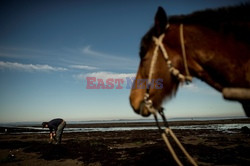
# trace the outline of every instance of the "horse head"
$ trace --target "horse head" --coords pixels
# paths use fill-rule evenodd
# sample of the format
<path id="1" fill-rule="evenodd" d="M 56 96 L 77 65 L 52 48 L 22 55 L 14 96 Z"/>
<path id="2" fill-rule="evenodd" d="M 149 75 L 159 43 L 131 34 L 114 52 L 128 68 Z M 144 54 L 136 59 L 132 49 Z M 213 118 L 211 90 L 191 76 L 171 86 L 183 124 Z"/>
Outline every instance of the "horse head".
<path id="1" fill-rule="evenodd" d="M 130 101 L 131 105 L 135 112 L 144 116 L 148 116 L 152 113 L 145 107 L 145 97 L 149 100 L 152 102 L 152 106 L 156 109 L 160 109 L 163 101 L 170 98 L 175 94 L 179 84 L 181 81 L 176 75 L 185 72 L 183 63 L 179 32 L 179 25 L 174 25 L 168 28 L 168 21 L 167 16 L 163 8 L 159 7 L 157 13 L 156 13 L 153 27 L 149 30 L 141 40 L 140 51 L 140 62 L 139 67 L 130 96 Z M 177 70 L 177 74 L 173 74 L 170 70 L 171 66 L 172 67 Z M 164 51 L 166 51 L 168 55 L 164 55 Z M 158 44 L 162 44 L 162 48 L 158 45 Z M 145 94 L 149 95 L 146 97 Z"/>
<path id="2" fill-rule="evenodd" d="M 242 93 L 235 99 L 235 94 L 230 93 L 231 99 L 238 101 L 243 105 L 246 115 L 250 116 L 250 107 L 249 103 L 250 99 L 249 90 L 250 81 L 249 76 L 250 70 L 249 66 L 250 62 L 249 56 L 250 52 L 249 45 L 249 38 L 245 38 L 250 35 L 249 26 L 250 19 L 245 20 L 245 15 L 249 15 L 250 5 L 233 7 L 226 10 L 216 10 L 197 12 L 190 15 L 178 17 L 171 17 L 171 27 L 169 25 L 167 16 L 163 8 L 159 7 L 155 16 L 154 25 L 144 36 L 141 41 L 140 52 L 140 59 L 141 59 L 133 87 L 130 94 L 130 103 L 135 112 L 144 116 L 148 116 L 156 110 L 161 110 L 161 106 L 164 101 L 174 96 L 180 83 L 186 81 L 190 81 L 189 69 L 191 75 L 205 82 L 219 91 L 222 92 L 225 98 L 225 88 L 233 89 L 238 88 Z M 219 19 L 214 19 L 213 15 L 218 15 Z M 183 35 L 185 31 L 185 42 Z M 185 29 L 183 29 L 183 24 L 185 24 Z M 232 17 L 226 16 L 231 14 Z"/>

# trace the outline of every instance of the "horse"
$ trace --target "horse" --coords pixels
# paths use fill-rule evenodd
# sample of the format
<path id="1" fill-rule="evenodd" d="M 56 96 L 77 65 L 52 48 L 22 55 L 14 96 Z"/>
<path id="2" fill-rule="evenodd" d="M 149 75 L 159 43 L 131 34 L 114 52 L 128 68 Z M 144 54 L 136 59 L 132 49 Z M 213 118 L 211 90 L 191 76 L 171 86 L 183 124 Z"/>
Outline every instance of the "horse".
<path id="1" fill-rule="evenodd" d="M 250 4 L 243 4 L 235 7 L 222 8 L 211 10 L 199 11 L 188 15 L 174 16 L 168 18 L 164 9 L 160 6 L 155 15 L 154 24 L 143 37 L 140 44 L 140 63 L 129 98 L 131 106 L 136 113 L 146 117 L 152 114 L 152 107 L 155 110 L 162 110 L 161 106 L 163 101 L 171 99 L 176 93 L 179 86 L 186 82 L 191 81 L 191 77 L 195 77 L 203 81 L 224 94 L 229 94 L 228 99 L 236 100 L 241 103 L 247 116 L 250 116 L 250 30 Z M 229 96 L 232 94 L 239 94 L 240 98 Z M 148 80 L 143 82 L 140 80 Z"/>

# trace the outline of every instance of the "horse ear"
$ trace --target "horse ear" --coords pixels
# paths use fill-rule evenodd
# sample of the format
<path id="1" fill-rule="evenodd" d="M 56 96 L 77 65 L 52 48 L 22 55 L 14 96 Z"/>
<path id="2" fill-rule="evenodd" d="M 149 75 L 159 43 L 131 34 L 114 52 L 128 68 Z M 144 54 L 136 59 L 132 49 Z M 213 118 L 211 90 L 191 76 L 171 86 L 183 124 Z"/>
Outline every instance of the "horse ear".
<path id="1" fill-rule="evenodd" d="M 158 36 L 162 34 L 165 30 L 165 28 L 167 24 L 167 16 L 163 8 L 161 7 L 159 7 L 157 12 L 155 16 L 155 23 L 154 27 L 155 25 L 156 35 Z"/>

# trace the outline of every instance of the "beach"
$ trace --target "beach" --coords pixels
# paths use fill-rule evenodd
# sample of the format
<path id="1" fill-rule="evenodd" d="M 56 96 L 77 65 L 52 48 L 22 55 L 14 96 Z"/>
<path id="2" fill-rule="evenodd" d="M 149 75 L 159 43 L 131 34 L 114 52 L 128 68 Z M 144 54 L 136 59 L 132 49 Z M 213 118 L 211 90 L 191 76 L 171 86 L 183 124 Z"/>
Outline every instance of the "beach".
<path id="1" fill-rule="evenodd" d="M 98 166 L 105 165 L 109 166 L 116 165 L 176 165 L 176 164 L 160 135 L 158 129 L 138 130 L 125 130 L 81 132 L 65 132 L 63 135 L 62 144 L 58 145 L 48 143 L 48 133 L 30 130 L 31 132 L 22 132 L 20 128 L 18 131 L 9 127 L 7 131 L 1 126 L 0 145 L 0 164 L 5 166 L 14 165 L 57 165 L 63 166 L 70 165 Z M 244 125 L 250 123 L 250 119 L 237 119 L 233 120 L 197 121 L 170 122 L 170 126 L 174 126 L 173 130 L 185 148 L 199 165 L 250 165 L 250 135 L 249 128 Z M 88 128 L 96 128 L 137 127 L 154 126 L 154 123 L 114 123 L 110 124 L 106 123 L 90 124 L 68 124 L 67 127 L 72 128 L 77 128 L 81 127 Z M 243 124 L 239 129 L 231 128 L 223 130 L 219 130 L 212 128 L 203 129 L 199 126 L 221 126 L 229 124 Z M 191 165 L 175 143 L 170 138 L 170 141 L 182 163 L 185 165 Z M 188 128 L 191 125 L 197 127 Z M 27 128 L 22 130 L 28 130 Z"/>

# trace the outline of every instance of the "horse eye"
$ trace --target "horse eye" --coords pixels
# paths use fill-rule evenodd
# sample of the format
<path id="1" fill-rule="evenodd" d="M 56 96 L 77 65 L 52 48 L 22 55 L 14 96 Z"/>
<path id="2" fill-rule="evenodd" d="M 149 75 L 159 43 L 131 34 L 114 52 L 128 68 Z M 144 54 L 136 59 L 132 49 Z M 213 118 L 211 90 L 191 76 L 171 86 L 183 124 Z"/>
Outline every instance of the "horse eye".
<path id="1" fill-rule="evenodd" d="M 141 59 L 143 59 L 146 53 L 145 49 L 141 48 L 139 54 Z"/>
<path id="2" fill-rule="evenodd" d="M 140 48 L 140 50 L 139 54 L 141 59 L 143 59 L 145 57 L 147 50 L 145 46 L 145 43 L 142 42 Z"/>

